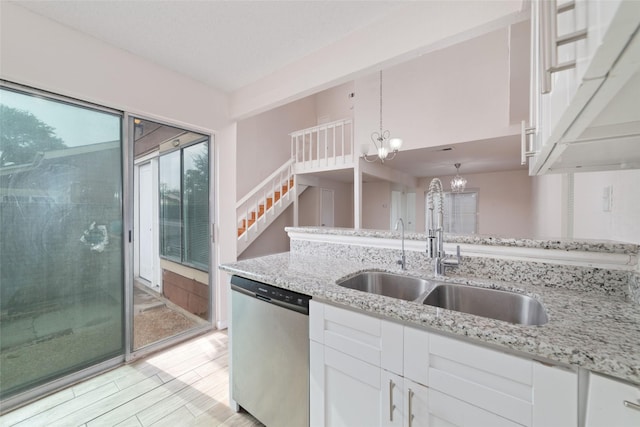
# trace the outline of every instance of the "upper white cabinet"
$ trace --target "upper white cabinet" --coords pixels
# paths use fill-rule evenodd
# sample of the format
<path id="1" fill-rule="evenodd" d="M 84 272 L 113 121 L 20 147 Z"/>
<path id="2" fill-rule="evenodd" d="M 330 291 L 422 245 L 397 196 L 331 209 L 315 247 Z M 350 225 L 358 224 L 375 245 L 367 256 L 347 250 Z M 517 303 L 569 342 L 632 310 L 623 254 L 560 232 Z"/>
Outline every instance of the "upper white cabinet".
<path id="1" fill-rule="evenodd" d="M 531 175 L 549 173 L 640 168 L 640 34 L 640 2 L 633 0 L 618 0 L 596 1 L 579 0 L 563 2 L 532 0 L 530 112 L 529 124 L 523 123 L 523 163 L 530 156 L 529 169 Z"/>

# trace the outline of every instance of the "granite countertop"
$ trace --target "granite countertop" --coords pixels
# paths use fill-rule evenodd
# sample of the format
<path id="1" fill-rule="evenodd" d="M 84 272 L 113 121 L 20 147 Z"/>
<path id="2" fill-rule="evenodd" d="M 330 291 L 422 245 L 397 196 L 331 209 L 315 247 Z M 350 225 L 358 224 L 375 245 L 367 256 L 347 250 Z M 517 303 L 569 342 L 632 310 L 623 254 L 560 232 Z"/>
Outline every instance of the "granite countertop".
<path id="1" fill-rule="evenodd" d="M 378 269 L 374 264 L 359 260 L 340 260 L 300 254 L 291 252 L 245 260 L 221 266 L 224 271 L 312 296 L 319 300 L 334 303 L 427 329 L 460 336 L 544 361 L 577 366 L 640 384 L 640 306 L 621 298 L 595 293 L 474 279 L 443 278 L 447 281 L 515 291 L 537 298 L 546 308 L 550 321 L 542 326 L 523 326 L 373 294 L 366 293 L 337 286 L 335 282 L 365 270 L 377 270 L 423 277 L 433 277 L 432 271 L 420 270 Z"/>

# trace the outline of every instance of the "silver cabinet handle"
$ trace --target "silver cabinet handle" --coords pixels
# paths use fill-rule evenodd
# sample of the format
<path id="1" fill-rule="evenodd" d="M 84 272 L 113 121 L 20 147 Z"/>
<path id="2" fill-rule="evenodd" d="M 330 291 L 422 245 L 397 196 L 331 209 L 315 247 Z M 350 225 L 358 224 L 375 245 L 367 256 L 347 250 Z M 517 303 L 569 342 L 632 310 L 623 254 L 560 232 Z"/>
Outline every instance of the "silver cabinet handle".
<path id="1" fill-rule="evenodd" d="M 640 411 L 640 405 L 626 400 L 624 401 L 623 402 L 624 406 L 628 408 Z"/>
<path id="2" fill-rule="evenodd" d="M 536 152 L 529 149 L 531 144 L 527 144 L 529 135 L 533 135 L 535 132 L 535 127 L 526 127 L 524 119 L 521 123 L 521 165 L 526 165 L 527 161 L 527 158 L 534 156 Z"/>
<path id="3" fill-rule="evenodd" d="M 412 423 L 414 416 L 412 410 L 412 400 L 414 393 L 410 387 L 408 390 L 408 427 L 412 427 Z"/>
<path id="4" fill-rule="evenodd" d="M 557 32 L 557 15 L 575 9 L 575 1 L 569 2 L 559 7 L 557 5 L 557 0 L 541 0 L 541 15 L 540 20 L 542 29 L 541 38 L 541 44 L 543 68 L 542 94 L 549 93 L 552 89 L 552 81 L 551 74 L 577 67 L 575 60 L 568 61 L 561 64 L 558 63 L 558 47 L 568 44 L 573 43 L 586 38 L 588 33 L 586 29 L 580 30 L 558 37 Z"/>
<path id="5" fill-rule="evenodd" d="M 389 408 L 389 419 L 392 423 L 393 421 L 393 412 L 396 407 L 397 406 L 393 404 L 393 389 L 394 385 L 392 380 L 390 378 L 389 383 L 389 403 L 390 401 Z"/>

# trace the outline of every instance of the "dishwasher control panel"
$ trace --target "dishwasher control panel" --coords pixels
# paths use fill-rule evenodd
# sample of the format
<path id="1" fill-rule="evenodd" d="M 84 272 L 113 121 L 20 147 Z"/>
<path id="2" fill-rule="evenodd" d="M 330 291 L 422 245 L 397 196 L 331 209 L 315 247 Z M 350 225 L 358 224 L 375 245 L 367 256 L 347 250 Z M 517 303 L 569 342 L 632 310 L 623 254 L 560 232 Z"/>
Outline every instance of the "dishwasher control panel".
<path id="1" fill-rule="evenodd" d="M 280 288 L 260 282 L 233 275 L 231 279 L 232 289 L 238 291 L 248 294 L 265 301 L 273 303 L 277 305 L 282 305 L 296 310 L 308 314 L 309 301 L 312 297 L 289 290 Z"/>

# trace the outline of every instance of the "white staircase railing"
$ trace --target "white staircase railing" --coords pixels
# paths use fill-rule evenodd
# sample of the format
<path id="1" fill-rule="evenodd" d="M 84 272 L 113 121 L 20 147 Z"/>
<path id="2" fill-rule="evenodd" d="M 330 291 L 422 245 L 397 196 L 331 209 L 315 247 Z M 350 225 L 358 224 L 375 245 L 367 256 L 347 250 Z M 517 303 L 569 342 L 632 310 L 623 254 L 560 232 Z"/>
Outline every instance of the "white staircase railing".
<path id="1" fill-rule="evenodd" d="M 306 186 L 298 186 L 295 174 L 349 167 L 357 160 L 354 150 L 353 125 L 352 119 L 345 119 L 316 126 L 291 133 L 291 158 L 236 203 L 237 231 L 238 238 L 237 253 L 241 253 L 295 200 L 298 191 L 302 191 Z"/>
<path id="2" fill-rule="evenodd" d="M 290 159 L 240 200 L 236 203 L 236 210 L 238 234 L 238 253 L 242 252 L 261 232 L 265 228 L 294 200 L 295 186 L 293 169 L 294 159 Z"/>
<path id="3" fill-rule="evenodd" d="M 345 165 L 352 164 L 356 158 L 354 153 L 353 123 L 352 119 L 344 119 L 316 126 L 290 133 L 292 157 L 295 161 L 295 172 L 323 169 L 328 169 Z"/>

